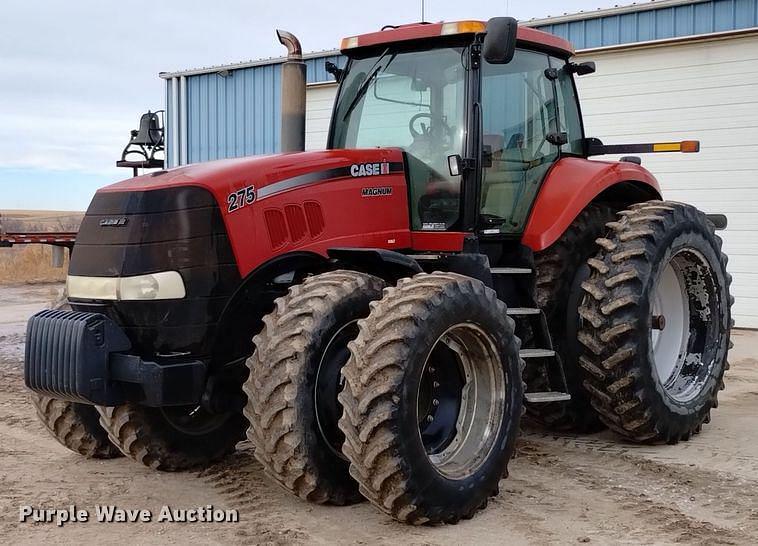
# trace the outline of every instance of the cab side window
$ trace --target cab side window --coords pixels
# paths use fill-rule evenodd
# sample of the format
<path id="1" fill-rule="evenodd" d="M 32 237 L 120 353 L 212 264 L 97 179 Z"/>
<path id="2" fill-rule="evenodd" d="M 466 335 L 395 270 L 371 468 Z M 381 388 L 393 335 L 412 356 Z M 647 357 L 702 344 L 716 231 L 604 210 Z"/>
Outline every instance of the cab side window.
<path id="1" fill-rule="evenodd" d="M 548 55 L 531 51 L 517 50 L 513 61 L 505 65 L 482 64 L 482 100 L 484 161 L 481 203 L 481 214 L 488 232 L 517 233 L 523 230 L 532 202 L 547 171 L 558 157 L 559 147 L 549 141 L 548 135 L 561 131 L 553 83 L 545 74 L 550 65 Z"/>

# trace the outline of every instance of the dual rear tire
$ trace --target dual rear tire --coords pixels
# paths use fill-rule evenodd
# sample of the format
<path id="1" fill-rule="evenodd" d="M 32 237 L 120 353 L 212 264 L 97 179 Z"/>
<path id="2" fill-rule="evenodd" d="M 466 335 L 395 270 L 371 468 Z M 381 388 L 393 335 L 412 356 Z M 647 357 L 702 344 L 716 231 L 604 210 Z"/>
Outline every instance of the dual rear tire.
<path id="1" fill-rule="evenodd" d="M 592 273 L 581 286 L 584 294 L 579 311 L 582 323 L 578 338 L 583 348 L 579 360 L 583 376 L 583 384 L 600 419 L 610 428 L 631 441 L 676 443 L 688 439 L 710 420 L 710 411 L 718 405 L 718 391 L 723 389 L 732 322 L 730 309 L 733 299 L 729 292 L 731 277 L 726 271 L 726 257 L 721 250 L 721 240 L 704 214 L 691 206 L 674 202 L 653 201 L 636 205 L 621 213 L 618 221 L 610 223 L 610 234 L 598 240 L 599 253 L 588 261 Z"/>
<path id="2" fill-rule="evenodd" d="M 349 477 L 348 464 L 340 449 L 345 436 L 336 424 L 341 412 L 337 399 L 341 383 L 340 371 L 350 356 L 346 344 L 358 334 L 357 321 L 369 315 L 369 304 L 381 297 L 385 283 L 375 276 L 349 271 L 335 271 L 307 278 L 303 283 L 292 287 L 287 295 L 275 301 L 275 309 L 263 319 L 264 327 L 254 339 L 256 350 L 248 360 L 250 375 L 244 389 L 249 399 L 244 411 L 249 422 L 248 437 L 255 446 L 255 455 L 268 475 L 277 483 L 301 498 L 312 502 L 344 505 L 362 500 L 357 484 Z"/>
<path id="3" fill-rule="evenodd" d="M 513 451 L 522 409 L 523 391 L 518 339 L 513 335 L 514 324 L 494 292 L 475 279 L 453 274 L 419 274 L 387 289 L 379 278 L 351 271 L 337 271 L 309 278 L 276 302 L 276 310 L 264 319 L 265 328 L 255 339 L 256 351 L 249 361 L 251 374 L 245 389 L 250 400 L 244 412 L 251 423 L 249 436 L 268 475 L 301 498 L 321 503 L 344 504 L 365 498 L 396 519 L 410 523 L 452 523 L 471 516 L 495 494 Z"/>
<path id="4" fill-rule="evenodd" d="M 507 474 L 507 465 L 513 453 L 522 410 L 523 387 L 521 377 L 520 341 L 514 335 L 514 324 L 494 292 L 475 279 L 450 273 L 434 273 L 401 280 L 396 287 L 386 289 L 384 298 L 372 306 L 370 317 L 359 322 L 359 336 L 350 345 L 351 357 L 342 372 L 347 382 L 339 398 L 345 411 L 339 424 L 346 438 L 342 451 L 350 461 L 350 473 L 359 484 L 361 493 L 383 511 L 397 520 L 413 524 L 455 523 L 471 517 L 497 493 L 499 480 Z"/>

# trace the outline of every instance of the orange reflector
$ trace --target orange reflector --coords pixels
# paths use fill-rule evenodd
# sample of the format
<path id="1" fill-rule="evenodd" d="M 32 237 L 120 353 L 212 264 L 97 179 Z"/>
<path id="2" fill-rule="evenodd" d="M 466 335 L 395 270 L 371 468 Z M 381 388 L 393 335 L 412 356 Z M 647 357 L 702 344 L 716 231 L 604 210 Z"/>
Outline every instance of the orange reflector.
<path id="1" fill-rule="evenodd" d="M 358 36 L 354 36 L 342 39 L 340 49 L 342 50 L 354 48 L 358 46 Z"/>
<path id="2" fill-rule="evenodd" d="M 673 143 L 653 143 L 653 152 L 676 152 L 681 151 L 681 142 L 677 142 Z"/>
<path id="3" fill-rule="evenodd" d="M 699 152 L 700 142 L 695 140 L 690 141 L 681 141 L 681 152 L 686 153 L 694 153 Z"/>
<path id="4" fill-rule="evenodd" d="M 694 153 L 699 152 L 699 141 L 682 141 L 680 142 L 658 143 L 653 143 L 652 148 L 652 152 L 671 152 Z"/>
<path id="5" fill-rule="evenodd" d="M 440 34 L 443 35 L 447 35 L 469 33 L 475 33 L 484 32 L 486 29 L 486 23 L 479 21 L 461 21 L 457 22 L 443 23 Z"/>

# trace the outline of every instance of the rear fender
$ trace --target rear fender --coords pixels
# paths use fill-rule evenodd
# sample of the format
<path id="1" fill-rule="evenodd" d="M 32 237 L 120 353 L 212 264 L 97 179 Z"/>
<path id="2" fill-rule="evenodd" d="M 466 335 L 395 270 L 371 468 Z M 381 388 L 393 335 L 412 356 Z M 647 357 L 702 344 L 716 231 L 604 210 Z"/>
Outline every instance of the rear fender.
<path id="1" fill-rule="evenodd" d="M 593 202 L 606 202 L 619 204 L 623 206 L 637 202 L 661 198 L 660 186 L 654 176 L 641 166 L 630 162 L 591 161 L 583 158 L 567 157 L 559 160 L 550 171 L 543 182 L 534 204 L 522 238 L 522 243 L 534 251 L 541 251 L 553 244 L 587 205 Z"/>

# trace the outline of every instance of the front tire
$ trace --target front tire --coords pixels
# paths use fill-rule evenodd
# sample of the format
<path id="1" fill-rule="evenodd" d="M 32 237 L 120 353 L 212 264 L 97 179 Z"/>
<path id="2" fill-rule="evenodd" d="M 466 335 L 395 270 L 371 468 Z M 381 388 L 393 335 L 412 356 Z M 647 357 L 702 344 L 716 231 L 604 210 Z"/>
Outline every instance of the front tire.
<path id="1" fill-rule="evenodd" d="M 357 320 L 368 316 L 370 302 L 381 298 L 384 281 L 371 275 L 353 271 L 335 271 L 307 278 L 303 283 L 292 287 L 287 295 L 276 300 L 274 311 L 265 317 L 263 330 L 254 338 L 256 350 L 248 360 L 250 375 L 244 387 L 249 399 L 244 412 L 251 424 L 247 435 L 255 446 L 255 456 L 262 464 L 267 474 L 283 487 L 301 498 L 312 502 L 345 505 L 362 500 L 357 483 L 349 476 L 348 463 L 340 453 L 344 437 L 336 425 L 342 410 L 336 397 L 341 387 L 340 372 L 348 357 L 347 343 L 358 335 Z"/>
<path id="2" fill-rule="evenodd" d="M 32 394 L 32 402 L 36 409 L 38 417 L 56 440 L 62 445 L 72 451 L 87 458 L 98 459 L 108 459 L 122 456 L 121 452 L 110 441 L 106 432 L 99 423 L 98 412 L 94 406 L 62 400 L 40 395 Z"/>
<path id="3" fill-rule="evenodd" d="M 700 431 L 702 424 L 709 421 L 711 409 L 717 407 L 717 394 L 722 387 L 730 341 L 731 315 L 730 276 L 726 271 L 726 257 L 721 251 L 721 241 L 704 214 L 691 206 L 679 203 L 654 201 L 636 205 L 621 213 L 618 221 L 609 224 L 612 234 L 598 240 L 601 252 L 590 260 L 591 276 L 582 286 L 585 294 L 580 310 L 583 324 L 578 336 L 584 350 L 580 360 L 585 379 L 584 384 L 592 397 L 592 404 L 609 427 L 628 439 L 639 442 L 679 442 Z"/>
<path id="4" fill-rule="evenodd" d="M 505 304 L 478 280 L 456 274 L 437 272 L 400 280 L 397 287 L 386 288 L 383 299 L 372 304 L 369 317 L 359 322 L 359 336 L 349 344 L 351 357 L 343 369 L 346 385 L 339 398 L 345 410 L 339 424 L 346 437 L 342 450 L 350 462 L 350 473 L 360 484 L 360 492 L 377 507 L 397 520 L 413 524 L 455 523 L 485 507 L 490 497 L 497 494 L 499 481 L 507 472 L 507 463 L 512 455 L 522 410 L 523 386 L 521 376 L 520 342 L 514 334 L 514 321 L 507 316 Z"/>
<path id="5" fill-rule="evenodd" d="M 114 407 L 97 407 L 101 424 L 108 433 L 110 440 L 126 455 L 143 465 L 162 471 L 181 471 L 206 467 L 233 452 L 237 443 L 243 439 L 247 422 L 241 414 L 233 411 L 223 414 L 211 414 L 200 406 L 186 406 L 155 408 L 128 403 Z"/>

